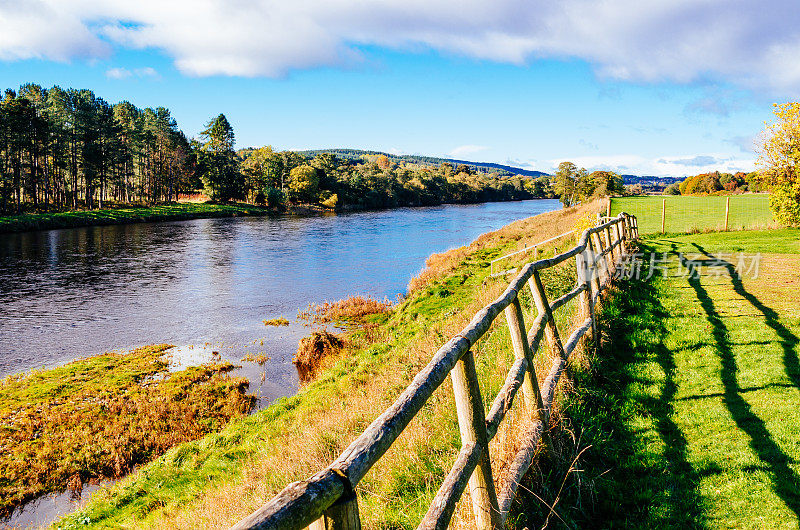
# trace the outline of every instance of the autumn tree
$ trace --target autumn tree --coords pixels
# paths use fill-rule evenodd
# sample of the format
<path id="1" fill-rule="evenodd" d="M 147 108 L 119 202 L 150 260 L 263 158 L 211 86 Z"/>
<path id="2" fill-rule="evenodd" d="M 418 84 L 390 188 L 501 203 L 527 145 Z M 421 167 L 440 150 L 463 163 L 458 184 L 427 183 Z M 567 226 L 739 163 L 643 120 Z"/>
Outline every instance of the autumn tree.
<path id="1" fill-rule="evenodd" d="M 624 193 L 624 187 L 623 178 L 618 174 L 612 171 L 598 170 L 588 174 L 587 179 L 591 187 L 591 191 L 587 196 L 602 197 L 606 197 L 614 195 L 620 195 Z"/>
<path id="2" fill-rule="evenodd" d="M 771 189 L 770 205 L 776 219 L 783 224 L 796 226 L 800 224 L 800 102 L 790 102 L 775 106 L 774 113 L 777 118 L 775 122 L 766 125 L 760 150 L 760 154 L 757 164 L 760 170 L 759 180 Z"/>
<path id="3" fill-rule="evenodd" d="M 293 168 L 290 173 L 289 184 L 289 188 L 292 199 L 302 202 L 311 202 L 315 200 L 318 192 L 319 181 L 319 177 L 316 169 L 308 164 L 304 164 Z"/>
<path id="4" fill-rule="evenodd" d="M 276 206 L 282 201 L 282 176 L 284 167 L 283 158 L 280 154 L 274 152 L 271 146 L 267 146 L 251 151 L 241 164 L 241 169 L 246 179 L 246 186 L 251 194 L 253 202 L 257 204 L 267 204 L 271 206 Z"/>

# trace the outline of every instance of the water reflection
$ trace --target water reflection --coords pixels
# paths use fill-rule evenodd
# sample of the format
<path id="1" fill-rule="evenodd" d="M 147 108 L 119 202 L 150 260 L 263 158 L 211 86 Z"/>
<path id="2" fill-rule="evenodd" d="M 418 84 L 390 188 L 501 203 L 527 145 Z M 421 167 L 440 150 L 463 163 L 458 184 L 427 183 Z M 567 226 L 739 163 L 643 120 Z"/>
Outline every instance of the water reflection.
<path id="1" fill-rule="evenodd" d="M 265 328 L 262 319 L 284 316 L 291 320 L 309 303 L 355 295 L 394 298 L 421 268 L 427 255 L 467 243 L 482 233 L 500 227 L 513 220 L 558 208 L 558 201 L 526 201 L 522 202 L 419 208 L 313 217 L 234 218 L 83 228 L 0 236 L 0 376 L 44 366 L 55 366 L 74 358 L 152 343 L 171 343 L 184 348 L 213 344 L 222 357 L 240 365 L 264 404 L 296 390 L 297 378 L 290 361 L 298 342 L 308 331 L 294 321 L 289 327 Z M 248 353 L 269 355 L 270 361 L 264 366 L 240 361 Z"/>

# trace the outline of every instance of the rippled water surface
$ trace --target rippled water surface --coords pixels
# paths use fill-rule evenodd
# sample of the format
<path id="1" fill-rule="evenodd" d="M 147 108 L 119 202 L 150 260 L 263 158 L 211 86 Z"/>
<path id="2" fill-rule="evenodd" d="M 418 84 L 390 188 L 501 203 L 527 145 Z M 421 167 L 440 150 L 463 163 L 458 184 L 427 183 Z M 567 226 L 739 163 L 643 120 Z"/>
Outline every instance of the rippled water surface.
<path id="1" fill-rule="evenodd" d="M 60 364 L 78 357 L 154 343 L 176 344 L 175 364 L 209 361 L 214 353 L 243 366 L 241 372 L 251 379 L 251 390 L 262 396 L 262 405 L 297 390 L 297 378 L 291 362 L 298 340 L 309 331 L 294 320 L 298 311 L 311 303 L 357 295 L 394 298 L 423 266 L 428 255 L 468 243 L 480 234 L 500 227 L 514 220 L 560 207 L 554 200 L 414 208 L 313 217 L 271 217 L 214 219 L 59 230 L 0 236 L 0 376 Z M 263 367 L 240 360 L 245 354 L 263 352 L 271 358 Z M 293 322 L 289 327 L 265 327 L 261 320 L 283 316 Z"/>

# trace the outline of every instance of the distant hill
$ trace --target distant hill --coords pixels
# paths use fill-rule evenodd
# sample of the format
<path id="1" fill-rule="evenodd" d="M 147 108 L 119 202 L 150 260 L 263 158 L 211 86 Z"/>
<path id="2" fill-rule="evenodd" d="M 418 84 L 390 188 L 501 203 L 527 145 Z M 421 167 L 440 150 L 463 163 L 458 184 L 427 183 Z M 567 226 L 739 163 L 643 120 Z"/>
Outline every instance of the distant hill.
<path id="1" fill-rule="evenodd" d="M 383 152 L 353 149 L 334 148 L 336 149 L 326 149 L 298 151 L 299 154 L 306 156 L 313 156 L 324 153 L 334 154 L 342 158 L 359 159 L 364 155 L 386 155 L 391 162 L 415 164 L 426 166 L 438 166 L 443 163 L 450 163 L 456 166 L 463 164 L 468 166 L 472 171 L 487 173 L 498 173 L 502 176 L 519 175 L 531 177 L 537 177 L 549 174 L 535 170 L 529 170 L 507 165 L 488 162 L 478 162 L 447 158 L 416 155 L 397 155 Z"/>
<path id="2" fill-rule="evenodd" d="M 456 166 L 463 164 L 468 166 L 472 171 L 487 173 L 497 173 L 501 176 L 521 175 L 533 178 L 552 175 L 542 171 L 525 169 L 513 166 L 489 162 L 479 162 L 448 158 L 417 155 L 398 155 L 377 151 L 343 148 L 333 148 L 331 149 L 321 149 L 297 151 L 301 155 L 309 157 L 325 153 L 334 154 L 341 158 L 359 160 L 365 155 L 379 156 L 384 155 L 388 157 L 390 161 L 397 163 L 405 163 L 436 167 L 443 163 L 450 163 Z M 628 174 L 622 174 L 624 185 L 640 184 L 646 189 L 656 190 L 664 188 L 674 182 L 681 182 L 685 177 L 643 176 Z M 253 148 L 241 150 L 245 152 Z"/>
<path id="3" fill-rule="evenodd" d="M 640 176 L 628 174 L 622 174 L 623 180 L 625 185 L 640 184 L 646 188 L 648 187 L 663 188 L 675 182 L 679 182 L 683 181 L 685 177 L 652 176 Z"/>
<path id="4" fill-rule="evenodd" d="M 659 194 L 663 192 L 667 186 L 673 183 L 683 181 L 684 177 L 650 176 L 641 176 L 627 174 L 621 175 L 623 178 L 623 183 L 626 185 L 633 185 L 637 184 L 641 185 L 643 191 L 648 194 Z"/>

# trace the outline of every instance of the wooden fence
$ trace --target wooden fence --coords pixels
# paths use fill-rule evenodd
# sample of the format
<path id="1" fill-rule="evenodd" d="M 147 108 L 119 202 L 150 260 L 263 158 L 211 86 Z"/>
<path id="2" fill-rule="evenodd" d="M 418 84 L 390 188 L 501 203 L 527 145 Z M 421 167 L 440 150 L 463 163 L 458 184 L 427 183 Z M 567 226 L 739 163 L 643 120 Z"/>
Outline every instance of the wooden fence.
<path id="1" fill-rule="evenodd" d="M 600 218 L 597 226 L 584 231 L 576 247 L 551 258 L 535 261 L 524 266 L 499 298 L 479 311 L 464 329 L 440 348 L 425 368 L 418 373 L 392 406 L 386 410 L 331 464 L 308 479 L 291 484 L 259 509 L 235 525 L 233 529 L 277 529 L 348 530 L 361 528 L 355 486 L 389 448 L 449 374 L 453 385 L 462 445 L 454 464 L 417 529 L 447 529 L 457 502 L 469 487 L 476 529 L 502 529 L 516 494 L 517 487 L 530 466 L 540 440 L 549 445 L 549 416 L 556 388 L 569 356 L 588 331 L 597 337 L 594 309 L 600 294 L 628 249 L 627 242 L 638 238 L 637 218 L 621 212 L 616 218 Z M 505 314 L 516 359 L 486 417 L 471 347 L 484 335 L 501 312 Z M 497 493 L 490 463 L 489 445 L 520 387 L 527 422 L 523 432 L 529 434 L 508 470 L 503 490 Z M 576 258 L 578 282 L 573 290 L 552 302 L 547 299 L 539 272 L 572 258 Z M 579 295 L 580 324 L 563 343 L 552 313 Z M 554 356 L 552 365 L 541 386 L 534 367 L 534 357 L 544 335 Z M 529 331 L 525 326 L 519 295 L 527 283 L 539 312 Z"/>

